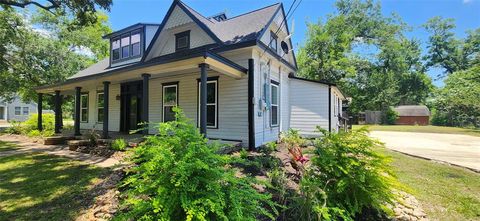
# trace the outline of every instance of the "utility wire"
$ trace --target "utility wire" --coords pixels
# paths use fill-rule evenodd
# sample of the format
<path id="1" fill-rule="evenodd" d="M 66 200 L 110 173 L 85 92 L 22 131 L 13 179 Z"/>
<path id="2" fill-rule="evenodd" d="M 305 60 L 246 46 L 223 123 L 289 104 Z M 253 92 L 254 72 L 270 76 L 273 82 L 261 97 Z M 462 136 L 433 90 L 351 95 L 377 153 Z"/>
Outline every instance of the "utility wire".
<path id="1" fill-rule="evenodd" d="M 294 0 L 290 6 L 288 10 L 286 15 L 284 15 L 284 17 L 280 25 L 277 30 L 276 29 L 275 35 L 277 35 L 279 31 L 282 27 L 284 23 L 285 23 L 289 16 L 291 11 L 297 0 Z M 265 53 L 267 49 L 268 48 L 265 48 L 260 57 L 264 57 L 263 56 Z M 267 47 L 270 47 L 270 45 L 272 42 L 272 38 L 270 38 L 269 45 L 268 43 Z M 295 9 L 297 8 L 299 4 L 295 7 Z M 300 4 L 301 2 L 303 0 L 300 0 Z"/>

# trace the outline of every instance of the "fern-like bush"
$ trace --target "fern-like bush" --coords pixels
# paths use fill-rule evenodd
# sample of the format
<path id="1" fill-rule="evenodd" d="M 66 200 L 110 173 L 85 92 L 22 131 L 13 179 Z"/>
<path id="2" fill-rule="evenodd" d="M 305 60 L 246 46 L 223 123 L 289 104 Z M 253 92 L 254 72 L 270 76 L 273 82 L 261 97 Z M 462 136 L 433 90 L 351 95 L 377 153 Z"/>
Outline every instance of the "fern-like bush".
<path id="1" fill-rule="evenodd" d="M 318 197 L 313 196 L 305 197 L 311 201 L 315 202 L 310 211 L 319 217 L 336 220 L 339 219 L 348 220 L 352 220 L 366 209 L 372 209 L 388 213 L 392 212 L 385 205 L 392 202 L 396 198 L 391 189 L 398 187 L 399 184 L 395 177 L 389 164 L 390 159 L 378 152 L 378 149 L 383 147 L 381 143 L 369 137 L 367 130 L 364 128 L 358 131 L 346 132 L 332 133 L 322 130 L 323 136 L 314 141 L 315 150 L 311 159 L 312 165 L 307 171 L 300 184 L 302 189 L 309 193 L 318 193 Z M 310 188 L 323 188 L 314 191 Z"/>
<path id="2" fill-rule="evenodd" d="M 242 176 L 235 176 L 235 171 L 229 164 L 231 157 L 227 155 L 221 155 L 217 153 L 218 147 L 209 143 L 192 123 L 188 121 L 184 115 L 179 109 L 175 108 L 177 121 L 159 124 L 157 135 L 147 137 L 145 142 L 133 150 L 132 160 L 135 165 L 128 173 L 123 185 L 125 189 L 122 213 L 117 216 L 117 220 L 255 220 L 260 217 L 274 219 L 275 207 L 270 195 L 258 193 L 252 186 L 256 182 L 253 178 Z"/>
<path id="3" fill-rule="evenodd" d="M 115 139 L 111 144 L 111 149 L 118 151 L 124 151 L 128 145 L 126 141 L 124 140 L 126 139 Z"/>

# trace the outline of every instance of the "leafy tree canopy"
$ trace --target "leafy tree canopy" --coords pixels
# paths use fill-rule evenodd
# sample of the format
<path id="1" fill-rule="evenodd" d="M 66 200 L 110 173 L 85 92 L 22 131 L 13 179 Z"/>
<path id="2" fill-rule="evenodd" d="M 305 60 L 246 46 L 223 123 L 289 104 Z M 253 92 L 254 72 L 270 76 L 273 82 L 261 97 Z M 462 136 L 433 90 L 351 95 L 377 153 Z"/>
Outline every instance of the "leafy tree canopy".
<path id="1" fill-rule="evenodd" d="M 428 53 L 426 57 L 427 63 L 427 67 L 440 67 L 445 70 L 444 74 L 437 77 L 443 77 L 446 75 L 451 74 L 457 71 L 465 70 L 480 62 L 480 28 L 468 32 L 466 39 L 460 39 L 456 38 L 452 30 L 456 27 L 453 19 L 444 19 L 440 17 L 433 17 L 424 25 L 425 29 L 431 34 L 428 41 Z"/>
<path id="2" fill-rule="evenodd" d="M 299 51 L 299 74 L 308 78 L 331 81 L 338 84 L 347 94 L 353 98 L 351 109 L 354 113 L 367 109 L 386 110 L 389 106 L 401 104 L 415 104 L 424 102 L 431 89 L 431 82 L 422 63 L 421 50 L 418 40 L 405 37 L 404 33 L 410 29 L 399 17 L 394 14 L 389 17 L 382 15 L 380 3 L 370 0 L 366 1 L 354 0 L 338 0 L 336 4 L 337 12 L 328 16 L 326 22 L 309 23 L 306 43 Z"/>
<path id="3" fill-rule="evenodd" d="M 12 8 L 6 8 L 0 11 L 0 49 L 2 56 L 0 62 L 0 96 L 8 100 L 18 94 L 27 101 L 36 99 L 34 88 L 42 85 L 60 82 L 96 61 L 106 56 L 108 52 L 108 42 L 102 41 L 100 37 L 110 32 L 106 15 L 97 12 L 98 21 L 87 26 L 75 25 L 75 18 L 64 15 L 54 15 L 43 11 L 37 12 L 27 17 L 20 14 Z"/>
<path id="4" fill-rule="evenodd" d="M 112 0 L 51 0 L 41 1 L 19 0 L 0 0 L 0 5 L 3 5 L 5 7 L 10 7 L 25 8 L 31 5 L 33 5 L 41 9 L 54 15 L 61 16 L 68 14 L 73 15 L 75 23 L 81 25 L 86 25 L 95 23 L 97 18 L 97 8 L 109 11 L 112 4 Z"/>

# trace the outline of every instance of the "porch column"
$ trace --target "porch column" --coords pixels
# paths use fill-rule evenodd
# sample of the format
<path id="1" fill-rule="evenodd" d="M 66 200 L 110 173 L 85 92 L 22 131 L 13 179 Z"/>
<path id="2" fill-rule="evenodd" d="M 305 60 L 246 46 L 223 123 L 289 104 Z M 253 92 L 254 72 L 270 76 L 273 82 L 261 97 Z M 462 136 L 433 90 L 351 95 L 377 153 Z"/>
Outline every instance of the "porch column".
<path id="1" fill-rule="evenodd" d="M 142 120 L 145 124 L 144 126 L 145 128 L 143 132 L 144 134 L 148 134 L 148 129 L 149 113 L 148 108 L 149 110 L 149 79 L 151 75 L 149 74 L 142 74 L 143 80 L 143 84 L 142 103 Z"/>
<path id="2" fill-rule="evenodd" d="M 55 93 L 54 105 L 55 119 L 55 133 L 57 134 L 61 133 L 60 128 L 61 130 L 61 110 L 60 91 L 56 90 Z"/>
<path id="3" fill-rule="evenodd" d="M 64 126 L 63 119 L 63 112 L 62 108 L 61 108 L 63 104 L 64 96 L 62 95 L 60 95 L 60 127 L 62 130 Z"/>
<path id="4" fill-rule="evenodd" d="M 209 68 L 208 64 L 203 63 L 199 65 L 199 66 L 201 70 L 201 75 L 200 96 L 200 132 L 206 137 L 207 133 L 207 129 L 206 131 L 207 125 L 207 104 L 206 106 L 207 100 L 207 68 Z"/>
<path id="5" fill-rule="evenodd" d="M 108 137 L 109 124 L 108 126 L 109 120 L 109 86 L 110 82 L 106 81 L 102 83 L 104 87 L 103 91 L 104 95 L 103 116 L 103 139 L 108 139 L 109 135 Z"/>
<path id="6" fill-rule="evenodd" d="M 80 121 L 81 115 L 80 111 L 81 103 L 81 87 L 76 87 L 75 90 L 75 110 L 74 129 L 74 134 L 75 136 L 79 136 L 81 135 L 80 130 Z"/>
<path id="7" fill-rule="evenodd" d="M 254 150 L 255 148 L 255 104 L 254 93 L 255 73 L 254 68 L 255 68 L 254 64 L 254 59 L 249 59 L 248 62 L 248 129 L 249 127 L 248 135 L 249 145 L 248 143 L 249 150 Z"/>
<path id="8" fill-rule="evenodd" d="M 41 131 L 43 130 L 42 113 L 43 109 L 42 111 L 43 94 L 42 93 L 38 93 L 37 108 L 38 116 L 37 123 L 37 127 L 39 131 Z"/>

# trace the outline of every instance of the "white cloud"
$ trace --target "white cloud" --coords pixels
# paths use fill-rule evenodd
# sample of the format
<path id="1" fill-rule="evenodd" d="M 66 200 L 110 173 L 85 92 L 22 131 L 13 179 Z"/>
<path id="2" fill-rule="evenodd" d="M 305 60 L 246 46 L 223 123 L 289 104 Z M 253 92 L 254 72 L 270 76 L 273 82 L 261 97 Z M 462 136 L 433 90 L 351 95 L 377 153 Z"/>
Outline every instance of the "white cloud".
<path id="1" fill-rule="evenodd" d="M 473 1 L 474 0 L 463 0 L 463 3 L 466 4 L 467 4 Z"/>
<path id="2" fill-rule="evenodd" d="M 83 46 L 75 46 L 74 48 L 73 46 L 73 51 L 81 55 L 84 55 L 88 57 L 94 57 L 95 55 L 91 50 L 90 48 Z"/>

